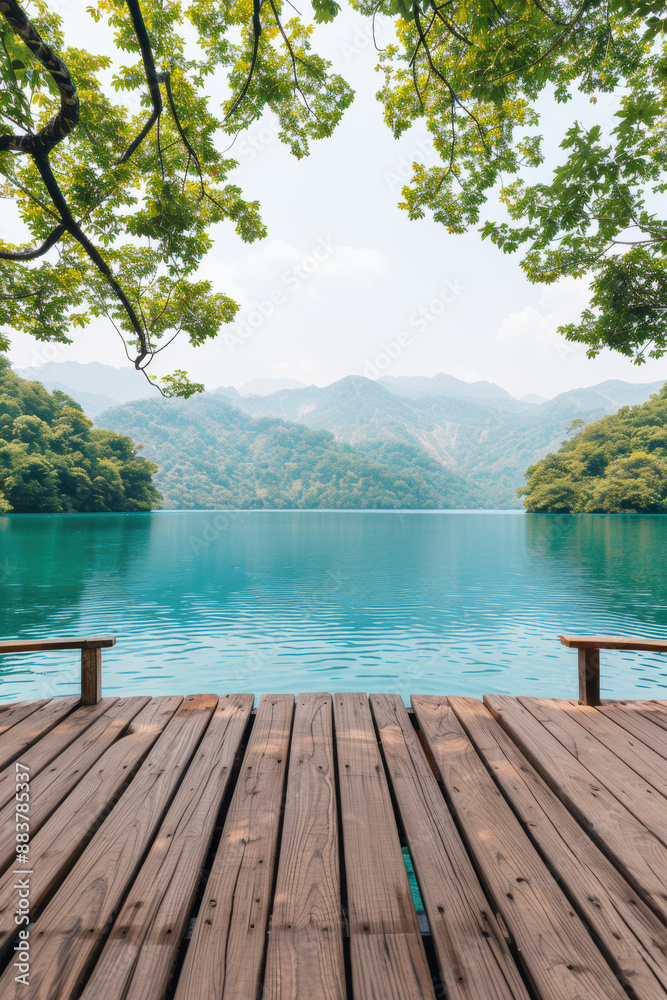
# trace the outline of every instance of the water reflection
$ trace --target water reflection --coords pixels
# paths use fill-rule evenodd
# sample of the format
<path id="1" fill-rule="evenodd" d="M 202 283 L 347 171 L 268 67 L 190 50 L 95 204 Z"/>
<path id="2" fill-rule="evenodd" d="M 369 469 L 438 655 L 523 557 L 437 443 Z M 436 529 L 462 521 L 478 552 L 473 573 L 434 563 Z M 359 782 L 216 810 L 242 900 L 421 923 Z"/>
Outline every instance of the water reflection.
<path id="1" fill-rule="evenodd" d="M 0 569 L 3 573 L 0 629 L 3 635 L 28 637 L 108 631 L 118 634 L 118 646 L 104 656 L 104 684 L 106 693 L 206 691 L 388 690 L 479 694 L 485 691 L 573 696 L 576 689 L 576 657 L 557 643 L 561 631 L 634 632 L 667 638 L 667 588 L 663 570 L 667 555 L 667 517 L 539 517 L 517 513 L 429 512 L 203 512 L 102 516 L 16 516 L 0 518 Z M 63 694 L 77 689 L 76 673 L 65 674 L 73 654 L 52 654 L 48 657 L 6 657 L 0 670 L 1 700 L 40 694 L 50 682 Z M 611 653 L 603 658 L 603 688 L 606 696 L 660 696 L 667 688 L 667 659 Z"/>

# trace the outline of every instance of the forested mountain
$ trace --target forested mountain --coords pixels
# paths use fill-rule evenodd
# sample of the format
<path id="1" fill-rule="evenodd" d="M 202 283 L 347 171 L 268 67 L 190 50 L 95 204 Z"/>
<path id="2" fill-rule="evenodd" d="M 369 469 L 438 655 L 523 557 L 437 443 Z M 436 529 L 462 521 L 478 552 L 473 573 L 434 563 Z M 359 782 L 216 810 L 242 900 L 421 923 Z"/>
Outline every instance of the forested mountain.
<path id="1" fill-rule="evenodd" d="M 106 426 L 142 442 L 146 454 L 160 466 L 156 481 L 163 494 L 165 508 L 428 508 L 475 506 L 478 499 L 472 490 L 458 477 L 413 446 L 387 442 L 377 461 L 346 443 L 338 443 L 329 431 L 316 431 L 274 418 L 252 418 L 219 394 L 211 393 L 188 400 L 159 398 L 134 402 L 106 412 L 101 419 Z"/>
<path id="2" fill-rule="evenodd" d="M 481 498 L 482 506 L 497 508 L 520 506 L 515 491 L 523 484 L 525 468 L 560 445 L 573 418 L 594 421 L 625 404 L 642 402 L 661 387 L 662 382 L 639 385 L 615 381 L 605 382 L 595 387 L 569 391 L 538 405 L 499 396 L 494 402 L 480 397 L 398 395 L 380 383 L 353 375 L 323 388 L 316 387 L 288 390 L 262 397 L 252 396 L 238 398 L 234 403 L 253 415 L 275 415 L 318 429 L 325 429 L 379 460 L 388 444 L 410 446 L 426 453 L 429 459 L 465 480 Z"/>
<path id="3" fill-rule="evenodd" d="M 527 511 L 538 513 L 602 512 L 607 513 L 639 512 L 646 513 L 667 513 L 667 384 L 646 403 L 632 407 L 623 407 L 618 413 L 586 426 L 571 440 L 565 441 L 557 453 L 548 455 L 525 472 L 528 482 L 522 491 Z"/>
<path id="4" fill-rule="evenodd" d="M 150 510 L 160 505 L 160 496 L 150 479 L 157 468 L 150 462 L 137 456 L 132 440 L 108 430 L 95 429 L 78 404 L 62 392 L 49 393 L 40 383 L 23 380 L 12 371 L 6 359 L 0 356 L 0 512 L 97 512 Z"/>

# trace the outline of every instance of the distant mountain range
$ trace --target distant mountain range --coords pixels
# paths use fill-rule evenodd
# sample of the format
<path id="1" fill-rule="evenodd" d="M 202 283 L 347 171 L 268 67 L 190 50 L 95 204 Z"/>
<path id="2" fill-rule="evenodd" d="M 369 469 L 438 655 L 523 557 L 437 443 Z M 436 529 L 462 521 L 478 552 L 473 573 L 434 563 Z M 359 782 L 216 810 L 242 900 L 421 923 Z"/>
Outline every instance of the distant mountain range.
<path id="1" fill-rule="evenodd" d="M 468 383 L 445 374 L 428 377 L 384 377 L 376 381 L 352 375 L 325 387 L 308 386 L 288 380 L 258 379 L 240 388 L 221 387 L 187 403 L 148 398 L 148 406 L 135 400 L 154 396 L 155 390 L 133 370 L 67 362 L 16 372 L 69 393 L 99 425 L 128 434 L 145 445 L 145 454 L 165 470 L 178 468 L 176 449 L 183 448 L 184 469 L 198 451 L 197 434 L 209 436 L 217 449 L 219 468 L 233 461 L 235 490 L 241 489 L 244 476 L 251 493 L 258 470 L 252 461 L 240 462 L 235 455 L 234 433 L 252 453 L 253 434 L 258 438 L 257 452 L 272 469 L 279 453 L 284 462 L 284 452 L 274 450 L 278 426 L 300 425 L 299 464 L 311 439 L 303 431 L 329 432 L 335 439 L 327 444 L 311 442 L 315 453 L 323 448 L 332 462 L 333 450 L 344 445 L 351 463 L 363 460 L 385 469 L 378 476 L 386 475 L 386 491 L 396 498 L 421 497 L 418 506 L 486 507 L 497 508 L 520 507 L 515 491 L 524 484 L 524 469 L 561 445 L 573 418 L 589 423 L 624 406 L 642 403 L 659 390 L 663 382 L 636 384 L 613 380 L 591 387 L 567 391 L 548 401 L 532 394 L 519 400 L 489 381 Z M 215 474 L 209 462 L 210 495 L 219 499 L 206 504 L 207 480 L 198 475 L 197 506 L 219 506 L 222 494 L 214 489 Z M 197 418 L 184 433 L 172 434 L 176 422 L 183 427 L 188 407 L 196 405 Z M 169 497 L 162 472 L 156 484 Z M 273 474 L 288 488 L 276 466 Z M 301 506 L 307 494 L 297 487 Z M 239 411 L 256 421 L 241 421 Z M 227 424 L 216 433 L 216 421 Z"/>

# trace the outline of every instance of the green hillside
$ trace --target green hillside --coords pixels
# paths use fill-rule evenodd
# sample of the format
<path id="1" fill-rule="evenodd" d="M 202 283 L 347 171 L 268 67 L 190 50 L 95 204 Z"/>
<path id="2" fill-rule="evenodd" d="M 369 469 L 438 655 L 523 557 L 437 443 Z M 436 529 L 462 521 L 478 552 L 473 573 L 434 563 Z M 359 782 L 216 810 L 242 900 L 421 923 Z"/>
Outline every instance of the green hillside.
<path id="1" fill-rule="evenodd" d="M 0 512 L 33 513 L 144 511 L 160 506 L 160 495 L 150 480 L 157 467 L 145 459 L 138 457 L 132 440 L 108 430 L 95 429 L 78 404 L 61 392 L 49 393 L 40 383 L 26 381 L 12 372 L 6 359 L 0 356 Z"/>
<path id="2" fill-rule="evenodd" d="M 632 407 L 624 407 L 616 414 L 608 416 L 583 428 L 572 440 L 565 441 L 557 453 L 550 454 L 527 470 L 527 485 L 519 491 L 529 512 L 542 513 L 598 512 L 603 513 L 667 513 L 667 384 L 646 403 Z"/>
<path id="3" fill-rule="evenodd" d="M 105 412 L 99 419 L 104 425 L 143 443 L 145 454 L 160 466 L 156 481 L 164 496 L 164 507 L 175 509 L 212 508 L 377 508 L 381 509 L 473 506 L 476 497 L 458 477 L 437 465 L 415 448 L 391 445 L 377 459 L 348 444 L 338 443 L 330 432 L 313 430 L 272 417 L 254 418 L 236 408 L 222 395 L 206 394 L 188 401 L 159 399 L 135 401 Z"/>

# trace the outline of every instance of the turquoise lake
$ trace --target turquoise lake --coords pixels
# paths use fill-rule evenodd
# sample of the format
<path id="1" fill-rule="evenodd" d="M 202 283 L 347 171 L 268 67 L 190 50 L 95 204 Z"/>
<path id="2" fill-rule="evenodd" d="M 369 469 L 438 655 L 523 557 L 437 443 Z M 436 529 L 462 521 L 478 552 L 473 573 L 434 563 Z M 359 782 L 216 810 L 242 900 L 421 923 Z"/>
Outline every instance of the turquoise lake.
<path id="1" fill-rule="evenodd" d="M 347 690 L 462 694 L 503 693 L 577 697 L 577 654 L 559 645 L 561 632 L 629 634 L 667 639 L 667 516 L 537 516 L 514 512 L 247 512 L 185 511 L 122 515 L 16 515 L 0 517 L 0 635 L 29 638 L 115 633 L 118 645 L 103 654 L 103 687 L 106 694 Z M 78 653 L 73 652 L 0 657 L 0 701 L 79 693 Z M 667 697 L 667 656 L 602 653 L 603 697 Z"/>

